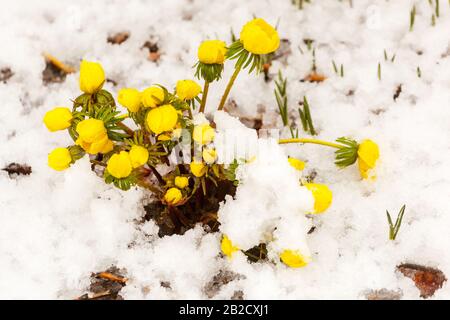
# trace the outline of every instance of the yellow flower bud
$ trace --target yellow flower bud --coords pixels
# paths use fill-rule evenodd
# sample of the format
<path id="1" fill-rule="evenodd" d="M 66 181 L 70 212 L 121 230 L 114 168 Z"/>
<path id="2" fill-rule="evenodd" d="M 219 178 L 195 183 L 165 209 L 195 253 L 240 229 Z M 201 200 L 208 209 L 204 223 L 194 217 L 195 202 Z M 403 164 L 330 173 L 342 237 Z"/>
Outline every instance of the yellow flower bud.
<path id="1" fill-rule="evenodd" d="M 110 159 L 108 160 L 106 170 L 114 177 L 119 179 L 128 177 L 131 173 L 132 171 L 132 166 L 130 158 L 129 153 L 124 151 L 122 151 L 118 154 L 116 154 L 112 155 Z"/>
<path id="2" fill-rule="evenodd" d="M 139 111 L 141 104 L 142 95 L 137 89 L 129 88 L 124 88 L 119 91 L 118 96 L 118 102 L 123 106 L 128 109 L 129 112 L 134 112 L 134 113 Z"/>
<path id="3" fill-rule="evenodd" d="M 160 87 L 156 86 L 152 86 L 144 90 L 142 94 L 142 102 L 144 106 L 145 107 L 149 107 L 154 108 L 160 105 L 164 102 L 164 90 Z"/>
<path id="4" fill-rule="evenodd" d="M 277 31 L 263 19 L 257 18 L 245 24 L 240 34 L 240 40 L 246 50 L 254 54 L 266 54 L 271 53 L 277 50 L 280 44 L 280 40 Z"/>
<path id="5" fill-rule="evenodd" d="M 67 148 L 55 148 L 48 156 L 48 166 L 57 171 L 61 171 L 66 169 L 69 168 L 69 167 L 72 162 L 72 158 L 70 152 Z"/>
<path id="6" fill-rule="evenodd" d="M 217 153 L 215 149 L 204 149 L 202 153 L 203 159 L 207 164 L 211 164 L 215 162 L 217 158 Z"/>
<path id="7" fill-rule="evenodd" d="M 174 129 L 178 121 L 178 113 L 175 108 L 171 105 L 167 104 L 153 109 L 147 114 L 146 122 L 150 130 L 156 134 L 159 134 Z"/>
<path id="8" fill-rule="evenodd" d="M 112 151 L 114 147 L 114 146 L 113 142 L 109 139 L 107 139 L 107 141 L 103 146 L 99 152 L 103 154 L 105 154 Z"/>
<path id="9" fill-rule="evenodd" d="M 79 83 L 81 91 L 88 94 L 92 94 L 97 92 L 102 89 L 102 87 L 105 81 L 105 73 L 100 63 L 90 62 L 83 60 L 80 67 L 80 72 Z"/>
<path id="10" fill-rule="evenodd" d="M 87 153 L 92 154 L 102 153 L 104 154 L 109 152 L 112 151 L 114 146 L 112 141 L 108 139 L 110 138 L 105 134 L 104 136 L 97 140 L 91 143 L 85 141 L 80 138 L 76 139 L 76 144 L 82 147 Z"/>
<path id="11" fill-rule="evenodd" d="M 199 61 L 205 64 L 223 64 L 225 59 L 226 51 L 227 51 L 225 42 L 218 40 L 209 40 L 202 42 L 198 49 L 198 57 Z"/>
<path id="12" fill-rule="evenodd" d="M 171 205 L 175 205 L 179 203 L 182 199 L 183 197 L 181 191 L 177 188 L 171 188 L 167 190 L 164 196 L 164 199 L 167 204 Z"/>
<path id="13" fill-rule="evenodd" d="M 306 266 L 311 260 L 311 258 L 307 256 L 302 255 L 298 250 L 292 250 L 286 249 L 280 254 L 280 258 L 282 262 L 286 264 L 288 266 L 294 268 L 298 268 Z"/>
<path id="14" fill-rule="evenodd" d="M 177 82 L 176 89 L 176 93 L 178 97 L 182 100 L 191 100 L 198 96 L 198 95 L 201 91 L 201 86 L 196 82 L 192 80 L 181 80 Z"/>
<path id="15" fill-rule="evenodd" d="M 133 145 L 129 153 L 130 158 L 132 165 L 133 169 L 141 166 L 147 163 L 149 157 L 149 153 L 147 149 L 141 146 L 135 145 Z"/>
<path id="16" fill-rule="evenodd" d="M 298 159 L 294 158 L 288 158 L 288 161 L 291 166 L 297 170 L 300 171 L 304 170 L 305 166 L 305 162 L 302 161 Z"/>
<path id="17" fill-rule="evenodd" d="M 79 135 L 79 138 L 85 142 L 90 143 L 103 139 L 107 132 L 103 121 L 98 119 L 90 118 L 91 119 L 86 119 L 82 121 L 77 124 L 76 131 Z"/>
<path id="18" fill-rule="evenodd" d="M 71 111 L 67 108 L 63 107 L 56 107 L 46 113 L 43 120 L 48 130 L 52 132 L 66 129 L 70 127 L 73 116 Z"/>
<path id="19" fill-rule="evenodd" d="M 375 176 L 370 174 L 370 171 L 375 168 L 377 161 L 379 157 L 379 148 L 377 144 L 371 140 L 368 139 L 361 142 L 358 148 L 358 165 L 361 177 L 364 179 L 371 178 L 375 178 Z"/>
<path id="20" fill-rule="evenodd" d="M 314 198 L 314 210 L 312 213 L 316 214 L 324 212 L 331 204 L 332 200 L 332 193 L 330 189 L 325 185 L 323 184 L 312 183 L 308 183 L 304 185 L 307 189 L 311 191 Z"/>
<path id="21" fill-rule="evenodd" d="M 158 141 L 168 141 L 172 139 L 171 135 L 165 134 L 160 134 L 158 137 Z"/>
<path id="22" fill-rule="evenodd" d="M 233 253 L 239 251 L 240 249 L 232 244 L 232 241 L 225 235 L 224 235 L 221 242 L 221 249 L 222 251 L 227 257 L 232 258 Z"/>
<path id="23" fill-rule="evenodd" d="M 177 176 L 176 178 L 175 176 L 174 182 L 175 186 L 176 186 L 181 189 L 183 189 L 187 187 L 189 183 L 189 179 L 186 177 L 181 176 Z"/>
<path id="24" fill-rule="evenodd" d="M 206 174 L 207 170 L 207 168 L 204 163 L 200 162 L 193 161 L 190 165 L 190 169 L 193 175 L 197 177 L 201 177 Z"/>
<path id="25" fill-rule="evenodd" d="M 193 140 L 198 143 L 202 145 L 208 144 L 208 143 L 212 142 L 215 136 L 215 130 L 208 124 L 204 124 L 196 126 L 195 125 L 193 132 Z"/>

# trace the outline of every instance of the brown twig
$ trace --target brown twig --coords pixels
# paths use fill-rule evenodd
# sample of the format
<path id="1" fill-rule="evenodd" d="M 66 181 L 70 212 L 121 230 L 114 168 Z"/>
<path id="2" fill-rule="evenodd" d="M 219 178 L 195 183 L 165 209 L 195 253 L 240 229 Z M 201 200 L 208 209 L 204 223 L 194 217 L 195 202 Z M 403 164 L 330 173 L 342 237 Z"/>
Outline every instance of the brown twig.
<path id="1" fill-rule="evenodd" d="M 122 122 L 118 122 L 117 125 L 121 128 L 129 135 L 132 137 L 133 137 L 134 133 L 134 131 Z"/>
<path id="2" fill-rule="evenodd" d="M 96 277 L 112 281 L 117 282 L 125 285 L 128 280 L 127 278 L 113 274 L 109 272 L 101 272 L 97 274 L 96 273 Z"/>

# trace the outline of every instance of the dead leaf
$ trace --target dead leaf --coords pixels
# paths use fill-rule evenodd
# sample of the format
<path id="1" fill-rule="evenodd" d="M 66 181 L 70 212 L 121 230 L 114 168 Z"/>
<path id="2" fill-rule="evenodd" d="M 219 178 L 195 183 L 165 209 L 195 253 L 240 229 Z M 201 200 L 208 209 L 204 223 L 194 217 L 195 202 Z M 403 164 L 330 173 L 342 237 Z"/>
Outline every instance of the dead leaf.
<path id="1" fill-rule="evenodd" d="M 30 175 L 32 172 L 32 167 L 26 164 L 10 163 L 10 164 L 1 170 L 8 172 L 9 177 L 13 177 L 15 175 Z"/>
<path id="2" fill-rule="evenodd" d="M 436 290 L 440 289 L 445 281 L 447 280 L 443 272 L 438 269 L 428 267 L 415 264 L 409 264 L 408 263 L 397 266 L 397 269 L 405 276 L 413 280 L 416 286 L 420 291 L 420 297 L 427 298 L 432 297 Z"/>
<path id="3" fill-rule="evenodd" d="M 130 33 L 125 31 L 123 32 L 119 32 L 112 35 L 107 38 L 107 42 L 115 45 L 119 45 L 126 41 L 129 38 L 130 34 Z"/>

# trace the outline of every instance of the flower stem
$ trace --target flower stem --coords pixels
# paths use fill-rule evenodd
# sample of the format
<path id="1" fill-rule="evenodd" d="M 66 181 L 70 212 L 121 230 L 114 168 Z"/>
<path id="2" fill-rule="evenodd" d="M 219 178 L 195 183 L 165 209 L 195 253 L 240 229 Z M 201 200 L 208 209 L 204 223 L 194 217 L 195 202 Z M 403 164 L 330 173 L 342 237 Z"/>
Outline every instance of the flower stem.
<path id="1" fill-rule="evenodd" d="M 229 81 L 224 93 L 222 97 L 219 105 L 218 110 L 222 110 L 226 101 L 230 91 L 238 75 L 241 70 L 242 66 L 238 66 L 235 70 Z"/>
<path id="2" fill-rule="evenodd" d="M 134 135 L 134 131 L 122 122 L 118 122 L 117 125 L 122 129 L 129 135 L 132 137 Z"/>
<path id="3" fill-rule="evenodd" d="M 291 139 L 281 139 L 277 142 L 280 144 L 298 143 L 302 143 L 307 144 L 305 143 L 317 144 L 335 148 L 340 149 L 346 147 L 343 145 L 331 142 L 321 140 L 306 138 L 293 138 Z"/>
<path id="4" fill-rule="evenodd" d="M 201 113 L 203 113 L 205 109 L 206 103 L 209 87 L 210 82 L 206 81 L 205 80 L 203 91 L 201 103 L 199 111 Z"/>

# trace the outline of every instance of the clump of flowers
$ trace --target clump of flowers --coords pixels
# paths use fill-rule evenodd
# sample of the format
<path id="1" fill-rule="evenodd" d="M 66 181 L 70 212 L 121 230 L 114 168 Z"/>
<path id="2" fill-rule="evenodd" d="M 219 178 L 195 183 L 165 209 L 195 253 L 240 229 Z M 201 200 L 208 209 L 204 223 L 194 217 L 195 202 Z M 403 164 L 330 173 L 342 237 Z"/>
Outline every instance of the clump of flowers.
<path id="1" fill-rule="evenodd" d="M 235 173 L 239 160 L 226 165 L 218 162 L 218 155 L 214 145 L 216 134 L 215 125 L 204 116 L 209 88 L 212 83 L 220 80 L 227 60 L 235 61 L 234 72 L 216 109 L 221 111 L 239 73 L 243 70 L 259 72 L 262 67 L 263 56 L 272 53 L 278 49 L 280 42 L 277 30 L 262 19 L 258 18 L 246 23 L 240 34 L 240 39 L 229 45 L 220 40 L 203 41 L 198 48 L 198 61 L 195 66 L 195 77 L 203 82 L 203 87 L 193 79 L 180 79 L 173 90 L 158 84 L 152 84 L 146 88 L 124 88 L 119 91 L 116 100 L 111 93 L 103 89 L 106 77 L 103 67 L 98 63 L 83 60 L 80 67 L 79 86 L 82 93 L 74 99 L 72 107 L 57 107 L 47 112 L 44 118 L 44 123 L 50 132 L 66 130 L 74 142 L 70 146 L 56 148 L 48 156 L 48 165 L 58 171 L 65 170 L 83 157 L 88 157 L 93 169 L 107 182 L 124 191 L 136 186 L 149 190 L 159 203 L 159 224 L 173 228 L 175 233 L 180 233 L 200 222 L 211 225 L 211 231 L 216 231 L 218 226 L 216 211 L 225 194 L 233 194 L 237 183 Z M 336 164 L 341 167 L 349 166 L 357 161 L 363 178 L 370 178 L 379 156 L 378 146 L 369 139 L 359 144 L 348 138 L 339 138 L 336 144 L 307 138 L 281 139 L 279 144 L 292 143 L 316 143 L 336 148 Z M 326 185 L 301 181 L 302 185 L 310 191 L 314 199 L 314 207 L 310 213 L 317 214 L 324 212 L 332 203 L 332 193 Z M 279 255 L 280 261 L 291 267 L 304 267 L 311 259 L 295 248 L 285 248 Z M 223 253 L 229 257 L 241 250 L 224 234 L 221 246 Z M 288 158 L 290 165 L 301 172 L 306 164 L 300 159 Z M 181 161 L 188 156 L 189 162 Z"/>

